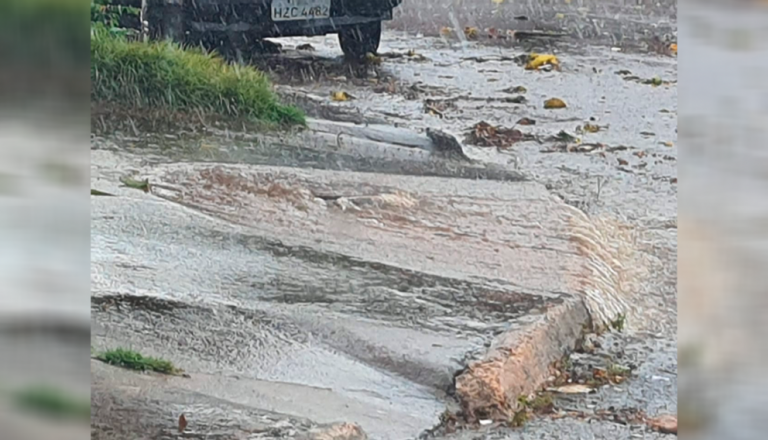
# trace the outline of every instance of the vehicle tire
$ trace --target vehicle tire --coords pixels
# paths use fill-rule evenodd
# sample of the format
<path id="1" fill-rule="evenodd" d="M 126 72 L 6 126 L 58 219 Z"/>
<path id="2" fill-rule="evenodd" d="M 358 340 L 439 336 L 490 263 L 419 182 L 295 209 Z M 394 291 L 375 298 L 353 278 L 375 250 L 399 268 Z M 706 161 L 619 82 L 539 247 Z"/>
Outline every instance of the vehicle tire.
<path id="1" fill-rule="evenodd" d="M 381 21 L 380 21 L 357 26 L 346 28 L 339 31 L 339 43 L 344 54 L 347 59 L 356 60 L 364 59 L 368 53 L 376 54 L 380 44 L 382 29 Z"/>
<path id="2" fill-rule="evenodd" d="M 184 43 L 186 31 L 184 0 L 142 0 L 141 17 L 141 22 L 142 36 L 146 39 L 153 41 L 169 39 L 180 44 Z"/>

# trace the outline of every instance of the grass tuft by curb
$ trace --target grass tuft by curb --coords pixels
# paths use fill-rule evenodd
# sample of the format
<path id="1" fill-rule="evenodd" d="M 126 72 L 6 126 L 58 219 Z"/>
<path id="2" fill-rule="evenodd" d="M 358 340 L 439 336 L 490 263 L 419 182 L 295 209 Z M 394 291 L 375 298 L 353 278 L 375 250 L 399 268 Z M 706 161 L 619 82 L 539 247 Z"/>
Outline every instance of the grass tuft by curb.
<path id="1" fill-rule="evenodd" d="M 176 375 L 182 373 L 182 370 L 176 367 L 169 361 L 157 358 L 145 356 L 137 352 L 121 348 L 118 348 L 100 353 L 95 356 L 96 359 L 111 365 L 138 371 L 151 371 L 165 374 Z"/>
<path id="2" fill-rule="evenodd" d="M 169 41 L 147 43 L 129 40 L 112 32 L 102 25 L 94 24 L 91 29 L 91 101 L 111 104 L 121 108 L 164 110 L 171 112 L 199 113 L 223 116 L 274 125 L 304 125 L 305 117 L 302 111 L 294 107 L 280 104 L 266 75 L 252 67 L 228 63 L 218 55 L 204 52 L 198 48 L 184 48 Z"/>
<path id="3" fill-rule="evenodd" d="M 12 397 L 14 403 L 22 409 L 53 418 L 82 419 L 90 419 L 91 411 L 90 402 L 86 399 L 78 399 L 52 387 L 42 385 L 27 388 L 14 392 Z"/>

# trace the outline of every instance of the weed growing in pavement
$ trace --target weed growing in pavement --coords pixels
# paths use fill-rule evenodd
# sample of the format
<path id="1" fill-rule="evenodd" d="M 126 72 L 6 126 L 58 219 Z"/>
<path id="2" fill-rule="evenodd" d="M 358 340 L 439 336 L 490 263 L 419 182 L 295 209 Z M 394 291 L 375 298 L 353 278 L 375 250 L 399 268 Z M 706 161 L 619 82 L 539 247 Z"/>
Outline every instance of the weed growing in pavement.
<path id="1" fill-rule="evenodd" d="M 94 357 L 99 360 L 108 364 L 128 369 L 139 371 L 151 371 L 166 374 L 176 375 L 182 372 L 169 361 L 157 358 L 144 356 L 137 352 L 121 348 L 101 352 Z"/>

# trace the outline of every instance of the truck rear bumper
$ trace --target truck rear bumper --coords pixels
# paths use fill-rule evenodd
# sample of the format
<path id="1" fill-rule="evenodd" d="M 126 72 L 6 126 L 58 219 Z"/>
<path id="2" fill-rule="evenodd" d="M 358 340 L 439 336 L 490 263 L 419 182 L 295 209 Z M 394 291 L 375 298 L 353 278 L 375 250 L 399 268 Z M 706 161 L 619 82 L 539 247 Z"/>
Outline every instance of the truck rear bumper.
<path id="1" fill-rule="evenodd" d="M 187 22 L 187 30 L 196 33 L 247 33 L 259 38 L 272 37 L 312 36 L 338 32 L 342 28 L 376 22 L 391 20 L 393 16 L 393 8 L 399 4 L 402 0 L 389 0 L 374 2 L 363 0 L 332 0 L 331 18 L 274 22 L 271 18 L 270 10 L 271 0 L 195 0 L 195 6 L 191 17 Z"/>
<path id="2" fill-rule="evenodd" d="M 189 31 L 203 33 L 247 33 L 257 37 L 265 38 L 273 37 L 310 36 L 323 35 L 337 32 L 342 28 L 369 23 L 392 20 L 392 10 L 375 16 L 367 17 L 359 16 L 345 16 L 326 19 L 303 20 L 280 22 L 274 22 L 268 18 L 260 22 L 244 21 L 226 23 L 202 21 L 190 21 L 187 26 Z"/>

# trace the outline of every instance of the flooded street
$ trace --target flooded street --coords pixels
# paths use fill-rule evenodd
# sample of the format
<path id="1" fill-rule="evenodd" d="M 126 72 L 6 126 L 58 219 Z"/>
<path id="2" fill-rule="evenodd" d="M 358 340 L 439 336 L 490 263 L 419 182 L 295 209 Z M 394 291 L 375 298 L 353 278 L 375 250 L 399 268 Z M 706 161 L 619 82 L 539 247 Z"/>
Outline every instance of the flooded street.
<path id="1" fill-rule="evenodd" d="M 261 438 L 363 438 L 352 434 L 323 437 L 333 422 L 355 422 L 371 439 L 402 440 L 427 435 L 442 438 L 666 438 L 640 422 L 621 423 L 598 414 L 676 414 L 677 142 L 677 59 L 670 54 L 641 52 L 605 36 L 633 34 L 626 41 L 645 41 L 652 27 L 661 35 L 674 32 L 676 11 L 605 5 L 596 16 L 585 20 L 581 1 L 555 13 L 566 23 L 571 14 L 583 14 L 567 30 L 593 40 L 589 46 L 572 38 L 469 41 L 440 31 L 454 21 L 485 30 L 507 20 L 489 3 L 470 15 L 464 7 L 444 18 L 436 5 L 423 8 L 417 21 L 407 5 L 384 34 L 379 55 L 369 65 L 351 67 L 342 60 L 335 36 L 278 40 L 283 52 L 251 60 L 270 74 L 280 95 L 315 117 L 302 132 L 258 133 L 212 128 L 191 133 L 100 132 L 92 138 L 91 187 L 115 196 L 92 199 L 92 320 L 94 348 L 128 347 L 181 364 L 188 377 L 132 376 L 94 362 L 94 400 L 121 410 L 98 412 L 98 427 L 120 425 L 140 413 L 146 430 L 171 430 L 180 411 L 188 415 L 193 436 L 215 431 L 221 439 L 263 431 Z M 548 365 L 570 348 L 587 316 L 579 295 L 590 295 L 587 309 L 626 308 L 627 333 L 601 337 L 597 353 L 574 355 L 573 365 L 590 369 L 602 350 L 634 371 L 626 382 L 559 403 L 585 417 L 537 418 L 520 429 L 489 414 L 549 379 Z M 524 380 L 500 379 L 502 392 L 485 395 L 463 384 L 483 383 L 482 370 L 498 363 L 497 354 L 513 351 L 529 361 Z M 448 430 L 447 415 L 470 408 L 483 421 L 481 432 Z M 461 142 L 462 157 L 442 157 L 428 144 L 437 129 Z M 556 55 L 559 69 L 525 70 L 530 52 Z M 549 5 L 505 10 L 504 14 L 525 14 L 548 30 Z M 119 184 L 125 175 L 148 180 L 145 192 Z M 565 102 L 565 108 L 544 108 L 551 97 Z M 521 374 L 505 363 L 504 374 Z M 420 22 L 441 23 L 433 30 Z"/>

